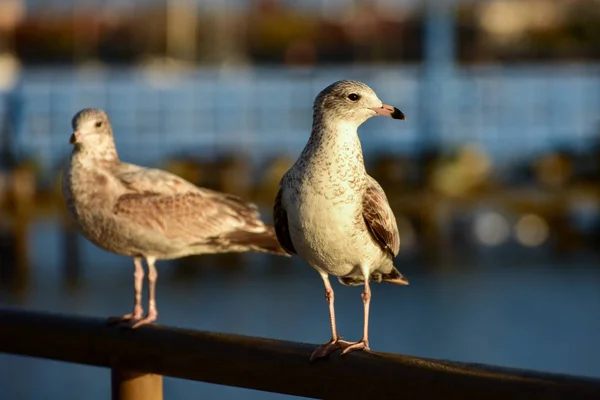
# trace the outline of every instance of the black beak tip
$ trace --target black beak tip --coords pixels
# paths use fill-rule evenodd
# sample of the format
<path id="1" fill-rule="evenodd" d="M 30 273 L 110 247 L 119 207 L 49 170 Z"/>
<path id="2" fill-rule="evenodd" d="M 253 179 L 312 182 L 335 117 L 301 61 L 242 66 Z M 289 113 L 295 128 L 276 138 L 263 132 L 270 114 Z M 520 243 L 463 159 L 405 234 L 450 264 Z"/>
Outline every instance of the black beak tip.
<path id="1" fill-rule="evenodd" d="M 70 137 L 69 144 L 71 144 L 72 145 L 76 143 L 76 139 L 75 134 L 72 134 Z"/>
<path id="2" fill-rule="evenodd" d="M 393 119 L 406 120 L 404 113 L 395 107 L 394 106 L 394 110 L 391 116 Z"/>

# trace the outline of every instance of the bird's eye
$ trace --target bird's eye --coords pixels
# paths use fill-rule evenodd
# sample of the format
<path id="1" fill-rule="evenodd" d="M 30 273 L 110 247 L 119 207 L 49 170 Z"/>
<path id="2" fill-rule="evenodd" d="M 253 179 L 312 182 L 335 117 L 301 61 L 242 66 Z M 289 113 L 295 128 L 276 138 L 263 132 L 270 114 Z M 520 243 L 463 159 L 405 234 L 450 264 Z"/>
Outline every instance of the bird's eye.
<path id="1" fill-rule="evenodd" d="M 348 95 L 348 99 L 350 99 L 352 101 L 356 101 L 360 99 L 360 96 L 359 95 L 355 93 L 352 93 Z"/>
<path id="2" fill-rule="evenodd" d="M 95 124 L 95 128 L 96 127 L 98 128 L 102 126 L 102 122 L 101 121 L 97 121 Z"/>

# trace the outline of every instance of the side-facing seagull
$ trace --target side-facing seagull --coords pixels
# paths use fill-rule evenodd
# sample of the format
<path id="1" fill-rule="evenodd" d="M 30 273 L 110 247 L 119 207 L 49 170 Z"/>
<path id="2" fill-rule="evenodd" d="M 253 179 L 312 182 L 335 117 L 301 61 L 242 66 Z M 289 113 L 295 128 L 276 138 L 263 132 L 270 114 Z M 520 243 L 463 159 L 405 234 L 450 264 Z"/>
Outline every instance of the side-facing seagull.
<path id="1" fill-rule="evenodd" d="M 156 321 L 157 317 L 155 290 L 157 275 L 155 264 L 156 260 L 173 259 L 195 254 L 254 251 L 285 255 L 277 240 L 272 226 L 261 222 L 256 205 L 244 201 L 236 196 L 198 187 L 175 175 L 158 169 L 149 169 L 119 161 L 111 126 L 106 113 L 98 109 L 82 109 L 72 119 L 73 133 L 69 142 L 75 146 L 63 176 L 63 194 L 69 212 L 84 236 L 102 249 L 134 258 L 134 307 L 132 313 L 110 319 L 111 322 L 123 322 L 133 328 Z M 148 267 L 148 313 L 144 317 L 141 297 L 144 274 L 142 259 L 146 260 Z"/>
<path id="2" fill-rule="evenodd" d="M 344 348 L 342 355 L 357 350 L 369 349 L 368 336 L 368 322 L 371 293 L 368 281 L 408 285 L 407 281 L 393 265 L 393 258 L 399 253 L 400 241 L 396 220 L 381 187 L 365 170 L 361 145 L 357 133 L 358 127 L 370 117 L 378 115 L 404 120 L 404 114 L 396 108 L 382 103 L 373 90 L 365 84 L 357 81 L 343 80 L 328 86 L 317 96 L 314 103 L 312 132 L 307 144 L 298 159 L 282 178 L 274 206 L 274 221 L 277 237 L 284 249 L 291 254 L 296 253 L 321 274 L 325 287 L 325 294 L 329 306 L 332 334 L 332 339 L 315 350 L 311 356 L 311 361 L 328 355 L 337 348 Z M 329 280 L 329 275 L 337 276 L 343 285 L 364 285 L 362 296 L 364 307 L 364 330 L 362 340 L 353 344 L 341 340 L 336 328 L 334 308 L 334 293 Z"/>

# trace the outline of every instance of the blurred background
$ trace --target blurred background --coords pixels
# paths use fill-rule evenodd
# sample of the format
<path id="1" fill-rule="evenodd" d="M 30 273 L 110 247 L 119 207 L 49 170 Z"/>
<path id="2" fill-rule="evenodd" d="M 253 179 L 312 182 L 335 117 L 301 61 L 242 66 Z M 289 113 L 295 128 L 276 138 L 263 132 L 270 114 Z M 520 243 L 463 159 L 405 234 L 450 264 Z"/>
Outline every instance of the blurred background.
<path id="1" fill-rule="evenodd" d="M 132 260 L 99 250 L 74 231 L 67 220 L 60 192 L 61 169 L 70 153 L 71 116 L 83 107 L 100 107 L 110 115 L 120 156 L 125 161 L 167 169 L 197 184 L 240 195 L 260 205 L 265 220 L 271 221 L 271 208 L 280 177 L 298 156 L 310 134 L 313 99 L 322 88 L 339 79 L 358 79 L 372 86 L 384 102 L 398 106 L 408 120 L 371 119 L 359 130 L 368 170 L 384 187 L 396 215 L 403 242 L 396 266 L 410 279 L 411 287 L 374 286 L 371 321 L 371 348 L 381 351 L 600 377 L 600 0 L 352 0 L 52 0 L 0 0 L 0 303 L 64 313 L 105 317 L 131 311 Z M 316 343 L 329 339 L 328 313 L 320 277 L 299 259 L 243 254 L 194 257 L 159 264 L 158 307 L 162 324 Z M 109 370 L 0 354 L 0 387 L 3 399 L 104 399 L 109 397 Z M 284 396 L 165 378 L 165 399 L 219 398 L 264 399 Z M 359 340 L 362 324 L 361 289 L 334 285 L 339 328 L 347 340 Z"/>

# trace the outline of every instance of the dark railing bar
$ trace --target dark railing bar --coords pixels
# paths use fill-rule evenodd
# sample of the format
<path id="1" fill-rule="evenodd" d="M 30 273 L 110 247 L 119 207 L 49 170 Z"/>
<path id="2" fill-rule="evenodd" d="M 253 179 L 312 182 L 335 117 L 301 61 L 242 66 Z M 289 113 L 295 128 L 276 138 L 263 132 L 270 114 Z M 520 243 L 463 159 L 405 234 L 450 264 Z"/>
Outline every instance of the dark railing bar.
<path id="1" fill-rule="evenodd" d="M 104 319 L 86 317 L 57 315 L 21 309 L 0 309 L 0 352 L 131 371 L 156 374 L 185 379 L 315 398 L 432 398 L 539 399 L 600 399 L 600 380 L 591 378 L 420 358 L 393 354 L 357 352 L 344 357 L 333 355 L 328 359 L 309 364 L 308 359 L 315 345 L 237 335 L 154 326 L 143 327 L 135 331 L 107 326 Z"/>

